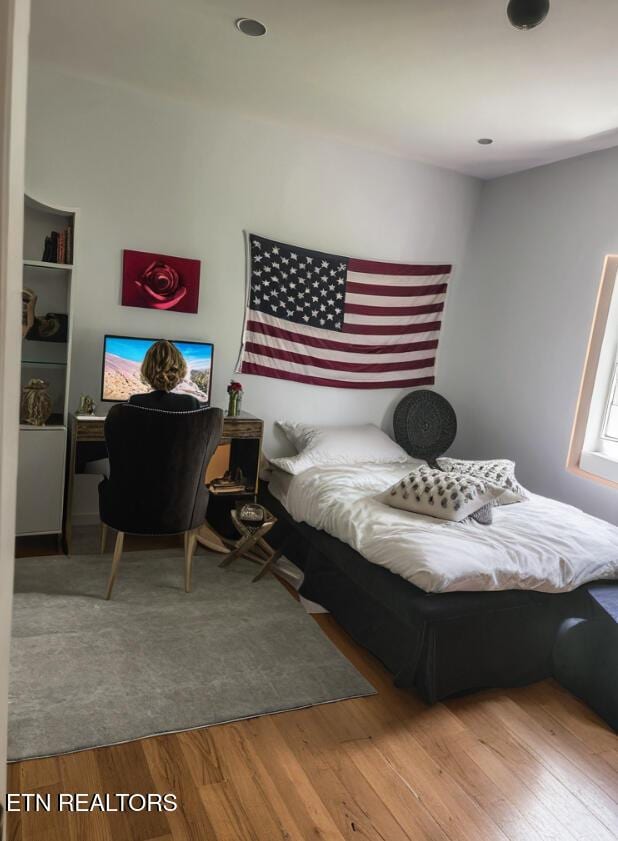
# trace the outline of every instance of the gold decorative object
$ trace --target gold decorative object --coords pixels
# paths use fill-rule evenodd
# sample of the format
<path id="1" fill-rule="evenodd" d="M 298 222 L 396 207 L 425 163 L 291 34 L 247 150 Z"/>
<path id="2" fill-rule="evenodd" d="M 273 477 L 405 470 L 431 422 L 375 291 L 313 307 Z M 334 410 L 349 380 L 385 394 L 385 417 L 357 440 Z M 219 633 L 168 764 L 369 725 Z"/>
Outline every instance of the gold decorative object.
<path id="1" fill-rule="evenodd" d="M 80 395 L 80 402 L 77 411 L 77 415 L 94 415 L 96 410 L 96 404 L 93 398 L 88 395 Z"/>
<path id="2" fill-rule="evenodd" d="M 47 390 L 50 384 L 45 381 L 40 379 L 31 379 L 22 391 L 21 410 L 21 421 L 27 424 L 37 426 L 43 426 L 46 422 L 51 414 L 52 410 L 52 402 Z"/>
<path id="3" fill-rule="evenodd" d="M 35 310 L 37 298 L 36 294 L 31 289 L 23 288 L 22 291 L 22 338 L 25 338 L 32 328 L 35 322 Z"/>

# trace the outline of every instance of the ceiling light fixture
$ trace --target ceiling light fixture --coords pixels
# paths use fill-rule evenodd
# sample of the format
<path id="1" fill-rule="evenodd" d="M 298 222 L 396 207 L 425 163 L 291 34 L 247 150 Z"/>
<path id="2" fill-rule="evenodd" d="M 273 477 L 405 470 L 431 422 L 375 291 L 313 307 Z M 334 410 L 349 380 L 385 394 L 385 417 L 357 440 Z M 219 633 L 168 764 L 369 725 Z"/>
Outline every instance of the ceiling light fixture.
<path id="1" fill-rule="evenodd" d="M 510 22 L 515 28 L 526 30 L 536 27 L 545 19 L 549 11 L 550 5 L 549 0 L 510 0 L 507 7 L 507 15 Z"/>
<path id="2" fill-rule="evenodd" d="M 489 145 L 493 144 L 494 140 L 492 138 L 484 137 L 483 138 L 479 138 L 477 141 L 478 144 L 483 145 Z"/>
<path id="3" fill-rule="evenodd" d="M 240 18 L 235 21 L 236 28 L 245 35 L 256 37 L 265 35 L 267 31 L 266 26 L 257 20 L 245 18 Z"/>

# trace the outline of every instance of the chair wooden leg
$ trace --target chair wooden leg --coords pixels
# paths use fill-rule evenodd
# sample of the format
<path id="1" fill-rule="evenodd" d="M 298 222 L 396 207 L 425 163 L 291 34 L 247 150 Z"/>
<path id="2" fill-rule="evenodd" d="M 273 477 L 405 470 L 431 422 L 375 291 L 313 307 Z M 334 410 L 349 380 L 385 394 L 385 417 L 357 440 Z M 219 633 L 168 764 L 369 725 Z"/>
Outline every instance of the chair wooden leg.
<path id="1" fill-rule="evenodd" d="M 106 524 L 102 522 L 101 525 L 101 533 L 100 554 L 104 554 L 106 550 L 106 546 L 107 538 L 108 528 Z"/>
<path id="2" fill-rule="evenodd" d="M 105 599 L 108 600 L 110 599 L 117 574 L 120 560 L 122 554 L 124 537 L 124 532 L 119 531 L 117 533 L 113 556 L 111 570 Z"/>
<path id="3" fill-rule="evenodd" d="M 192 588 L 191 584 L 192 570 L 192 562 L 196 547 L 197 541 L 197 530 L 185 532 L 184 538 L 185 546 L 185 592 L 190 593 Z"/>

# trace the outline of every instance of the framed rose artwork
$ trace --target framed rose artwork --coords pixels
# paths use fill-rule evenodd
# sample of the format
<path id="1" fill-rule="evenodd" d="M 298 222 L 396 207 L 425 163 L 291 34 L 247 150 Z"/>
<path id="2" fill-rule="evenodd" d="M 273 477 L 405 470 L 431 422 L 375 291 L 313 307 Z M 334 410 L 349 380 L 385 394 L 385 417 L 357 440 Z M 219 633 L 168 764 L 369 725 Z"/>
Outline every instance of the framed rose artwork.
<path id="1" fill-rule="evenodd" d="M 122 305 L 187 313 L 197 313 L 198 309 L 200 272 L 201 262 L 198 260 L 130 250 L 123 250 L 123 261 Z"/>

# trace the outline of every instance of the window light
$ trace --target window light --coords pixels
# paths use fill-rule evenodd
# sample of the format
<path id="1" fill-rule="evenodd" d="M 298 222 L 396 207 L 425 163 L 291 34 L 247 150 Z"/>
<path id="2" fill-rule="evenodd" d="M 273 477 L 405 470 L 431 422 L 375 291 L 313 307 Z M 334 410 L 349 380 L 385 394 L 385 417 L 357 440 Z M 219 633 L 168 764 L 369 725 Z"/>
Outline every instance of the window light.
<path id="1" fill-rule="evenodd" d="M 608 440 L 618 441 L 618 392 L 617 388 L 618 362 L 614 366 L 612 381 L 606 408 L 602 431 L 602 437 Z"/>
<path id="2" fill-rule="evenodd" d="M 616 281 L 618 270 L 618 255 L 608 255 L 605 260 L 588 345 L 567 460 L 567 469 L 576 474 L 618 489 L 618 285 Z"/>

